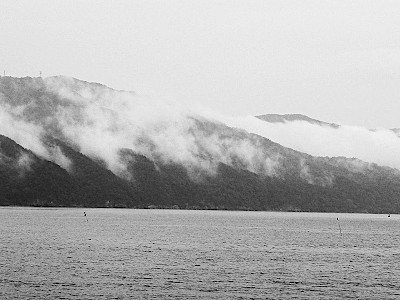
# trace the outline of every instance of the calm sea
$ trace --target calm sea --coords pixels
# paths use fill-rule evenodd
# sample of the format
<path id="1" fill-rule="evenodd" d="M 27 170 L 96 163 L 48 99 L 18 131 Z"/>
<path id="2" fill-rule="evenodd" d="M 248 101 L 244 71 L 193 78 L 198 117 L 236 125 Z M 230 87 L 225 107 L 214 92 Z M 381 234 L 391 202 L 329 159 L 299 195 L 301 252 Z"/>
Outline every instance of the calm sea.
<path id="1" fill-rule="evenodd" d="M 0 208 L 0 299 L 400 299 L 400 215 L 380 215 L 305 213 L 206 211 L 102 209 Z"/>

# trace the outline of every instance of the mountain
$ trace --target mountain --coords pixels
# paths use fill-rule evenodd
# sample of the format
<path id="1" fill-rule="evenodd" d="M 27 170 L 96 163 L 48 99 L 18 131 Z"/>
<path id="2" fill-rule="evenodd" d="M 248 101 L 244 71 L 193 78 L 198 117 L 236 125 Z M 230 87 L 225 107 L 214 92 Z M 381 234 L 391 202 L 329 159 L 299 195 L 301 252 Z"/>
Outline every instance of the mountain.
<path id="1" fill-rule="evenodd" d="M 400 136 L 400 128 L 393 128 L 389 130 L 393 131 L 399 138 Z"/>
<path id="2" fill-rule="evenodd" d="M 264 115 L 255 116 L 255 117 L 263 121 L 270 123 L 286 123 L 302 121 L 314 125 L 316 125 L 324 127 L 330 127 L 334 129 L 337 129 L 341 127 L 341 125 L 326 122 L 311 118 L 305 115 L 299 114 L 266 114 Z M 396 134 L 396 135 L 400 137 L 400 128 L 391 128 L 389 130 Z M 374 132 L 378 129 L 367 129 Z"/>
<path id="3" fill-rule="evenodd" d="M 23 78 L 1 77 L 0 83 L 0 205 L 73 206 L 101 207 L 223 209 L 258 210 L 287 210 L 392 213 L 400 212 L 400 173 L 398 169 L 346 157 L 317 157 L 285 147 L 267 138 L 197 114 L 180 111 L 166 103 L 129 92 L 114 90 L 98 83 L 91 83 L 64 76 L 46 78 Z M 299 118 L 299 114 L 282 119 Z"/>
<path id="4" fill-rule="evenodd" d="M 286 114 L 282 115 L 276 114 L 268 114 L 264 115 L 260 115 L 255 117 L 257 118 L 264 121 L 272 123 L 283 123 L 297 121 L 302 121 L 307 122 L 311 124 L 315 124 L 321 126 L 328 126 L 334 128 L 338 128 L 341 126 L 340 125 L 333 123 L 329 123 L 310 118 L 310 117 L 304 115 L 298 114 Z"/>
<path id="5" fill-rule="evenodd" d="M 238 127 L 244 129 L 248 132 L 266 137 L 283 146 L 318 157 L 338 157 L 357 158 L 363 161 L 393 168 L 400 169 L 400 158 L 397 154 L 400 150 L 400 145 L 399 132 L 395 129 L 387 129 L 383 128 L 371 129 L 360 126 L 353 126 L 332 124 L 314 119 L 301 115 L 278 115 L 264 115 L 256 117 L 238 118 L 232 120 L 228 120 L 230 126 Z"/>

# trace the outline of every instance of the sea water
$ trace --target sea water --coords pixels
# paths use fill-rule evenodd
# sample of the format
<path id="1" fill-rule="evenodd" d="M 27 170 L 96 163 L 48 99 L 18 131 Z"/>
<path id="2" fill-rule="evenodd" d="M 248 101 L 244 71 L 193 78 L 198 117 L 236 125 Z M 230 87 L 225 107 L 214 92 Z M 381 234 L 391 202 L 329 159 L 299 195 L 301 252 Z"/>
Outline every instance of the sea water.
<path id="1" fill-rule="evenodd" d="M 400 215 L 340 214 L 313 213 L 208 211 L 57 208 L 4 208 L 0 209 L 0 299 L 400 299 Z"/>

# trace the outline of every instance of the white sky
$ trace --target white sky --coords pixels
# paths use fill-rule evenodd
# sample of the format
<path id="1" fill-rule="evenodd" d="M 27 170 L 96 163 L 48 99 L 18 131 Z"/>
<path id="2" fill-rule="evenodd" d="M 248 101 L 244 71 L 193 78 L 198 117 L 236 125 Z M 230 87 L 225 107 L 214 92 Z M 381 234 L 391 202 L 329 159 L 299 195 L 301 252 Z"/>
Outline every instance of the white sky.
<path id="1" fill-rule="evenodd" d="M 174 0 L 112 1 L 0 0 L 0 71 L 12 76 L 38 76 L 40 69 L 45 77 L 60 74 L 102 83 L 114 88 L 132 90 L 173 99 L 189 107 L 199 106 L 234 116 L 253 115 L 271 113 L 301 113 L 324 121 L 371 127 L 400 127 L 400 1 L 366 0 L 325 1 L 321 0 L 262 1 Z"/>

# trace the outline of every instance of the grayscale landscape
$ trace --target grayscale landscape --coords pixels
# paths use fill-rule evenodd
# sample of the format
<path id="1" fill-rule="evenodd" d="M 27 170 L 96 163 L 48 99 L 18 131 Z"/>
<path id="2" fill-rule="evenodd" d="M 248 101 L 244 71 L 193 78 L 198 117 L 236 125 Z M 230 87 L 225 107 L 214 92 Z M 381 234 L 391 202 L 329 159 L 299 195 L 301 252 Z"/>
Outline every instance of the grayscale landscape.
<path id="1" fill-rule="evenodd" d="M 400 86 L 400 5 L 392 1 L 361 0 L 351 1 L 284 0 L 224 1 L 161 0 L 105 1 L 19 1 L 3 0 L 0 7 L 0 299 L 400 299 L 400 249 Z"/>

